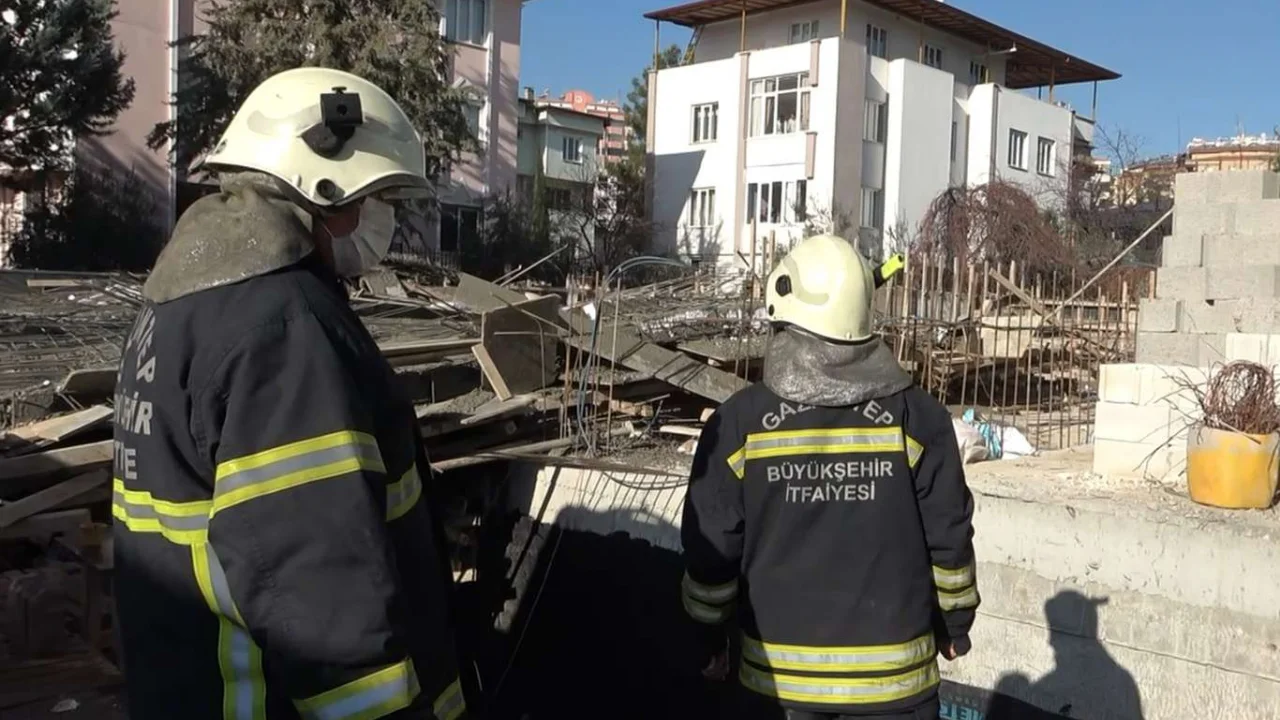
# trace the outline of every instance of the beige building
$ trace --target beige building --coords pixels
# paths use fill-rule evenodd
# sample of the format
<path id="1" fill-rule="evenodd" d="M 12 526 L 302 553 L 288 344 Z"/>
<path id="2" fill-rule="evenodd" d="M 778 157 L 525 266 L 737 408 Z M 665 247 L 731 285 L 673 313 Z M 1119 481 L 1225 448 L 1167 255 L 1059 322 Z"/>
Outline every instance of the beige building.
<path id="1" fill-rule="evenodd" d="M 470 90 L 475 102 L 469 107 L 469 119 L 482 145 L 482 151 L 463 158 L 440 188 L 441 221 L 425 221 L 402 229 L 401 249 L 431 251 L 455 246 L 477 228 L 483 198 L 515 185 L 517 154 L 517 100 L 520 60 L 521 0 L 437 0 L 442 13 L 441 31 L 453 46 L 453 86 Z M 169 167 L 165 152 L 148 150 L 145 137 L 157 123 L 173 119 L 175 110 L 168 102 L 180 69 L 180 52 L 169 45 L 175 40 L 204 30 L 196 8 L 205 6 L 206 0 L 118 0 L 113 28 L 116 41 L 127 56 L 123 72 L 136 80 L 135 102 L 118 117 L 115 134 L 82 143 L 77 155 L 81 162 L 95 162 L 113 170 L 136 171 L 153 190 L 162 221 L 171 226 L 177 215 L 199 192 L 188 192 L 175 170 Z"/>
<path id="2" fill-rule="evenodd" d="M 1264 133 L 1256 136 L 1240 135 L 1229 138 L 1222 138 L 1211 140 L 1196 138 L 1188 144 L 1186 153 L 1188 169 L 1196 171 L 1239 170 L 1270 170 L 1280 156 L 1280 135 Z"/>

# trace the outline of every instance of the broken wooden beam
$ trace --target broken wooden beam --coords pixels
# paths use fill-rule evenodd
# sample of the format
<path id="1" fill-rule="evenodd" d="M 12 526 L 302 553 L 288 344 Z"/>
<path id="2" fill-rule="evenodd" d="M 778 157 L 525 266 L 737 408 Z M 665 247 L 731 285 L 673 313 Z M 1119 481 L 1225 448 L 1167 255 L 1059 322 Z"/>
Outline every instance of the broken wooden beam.
<path id="1" fill-rule="evenodd" d="M 13 502 L 0 505 L 0 529 L 10 527 L 30 517 L 57 507 L 105 484 L 109 479 L 109 473 L 103 469 L 78 476 L 27 496 Z"/>
<path id="2" fill-rule="evenodd" d="M 82 472 L 110 464 L 113 458 L 113 440 L 104 440 L 97 442 L 64 448 L 55 449 L 11 458 L 0 458 L 0 484 L 21 479 L 33 479 L 60 472 Z"/>

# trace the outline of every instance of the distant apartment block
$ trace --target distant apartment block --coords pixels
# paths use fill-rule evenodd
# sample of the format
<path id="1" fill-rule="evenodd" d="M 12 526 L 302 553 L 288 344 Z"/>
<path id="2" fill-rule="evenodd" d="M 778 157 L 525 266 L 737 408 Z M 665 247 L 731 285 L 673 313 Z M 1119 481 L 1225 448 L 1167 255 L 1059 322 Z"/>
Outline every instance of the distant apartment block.
<path id="1" fill-rule="evenodd" d="M 594 241 L 594 229 L 591 210 L 596 196 L 597 181 L 603 162 L 599 149 L 610 125 L 607 119 L 596 114 L 572 109 L 533 99 L 521 98 L 518 133 L 517 194 L 522 202 L 532 203 L 539 189 L 543 194 L 543 200 L 553 225 L 566 232 L 576 232 L 589 244 Z"/>
<path id="2" fill-rule="evenodd" d="M 630 143 L 632 132 L 626 121 L 623 107 L 616 101 L 604 99 L 597 99 L 589 92 L 582 90 L 569 90 L 561 95 L 560 99 L 539 98 L 539 102 L 548 106 L 567 108 L 606 119 L 608 123 L 605 134 L 600 141 L 599 153 L 604 163 L 616 162 L 625 156 Z M 532 93 L 532 89 L 526 89 L 526 98 Z"/>
<path id="3" fill-rule="evenodd" d="M 1263 133 L 1259 135 L 1241 134 L 1233 137 L 1213 139 L 1194 138 L 1186 147 L 1186 161 L 1188 169 L 1196 171 L 1245 170 L 1270 169 L 1280 156 L 1280 135 Z"/>
<path id="4" fill-rule="evenodd" d="M 999 179 L 1020 184 L 1047 206 L 1061 201 L 1072 164 L 1089 153 L 1094 121 L 1053 100 L 1056 86 L 1118 78 L 1115 73 L 940 2 L 912 0 L 750 0 L 703 0 L 647 14 L 647 18 L 693 28 L 692 63 L 650 74 L 648 125 L 656 247 L 729 263 L 751 248 L 751 235 L 773 233 L 781 245 L 799 237 L 806 220 L 854 226 L 864 253 L 877 257 L 910 238 L 933 200 L 947 188 Z M 1045 100 L 1017 90 L 1039 89 Z"/>

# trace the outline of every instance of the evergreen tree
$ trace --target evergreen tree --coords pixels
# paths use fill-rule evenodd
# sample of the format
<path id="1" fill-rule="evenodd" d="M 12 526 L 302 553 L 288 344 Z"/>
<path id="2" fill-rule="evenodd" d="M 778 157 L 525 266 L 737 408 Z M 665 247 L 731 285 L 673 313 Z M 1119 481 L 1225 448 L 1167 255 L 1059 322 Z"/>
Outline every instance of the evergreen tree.
<path id="1" fill-rule="evenodd" d="M 355 73 L 380 86 L 401 104 L 423 137 L 427 153 L 429 177 L 439 177 L 459 152 L 478 148 L 463 114 L 464 93 L 451 85 L 449 75 L 450 49 L 439 33 L 440 15 L 434 3 L 417 0 L 312 0 L 304 4 L 293 0 L 234 0 L 214 5 L 206 12 L 207 33 L 178 41 L 186 51 L 179 88 L 174 96 L 178 121 L 158 124 L 147 140 L 156 149 L 175 139 L 173 162 L 181 169 L 214 146 L 238 106 L 261 81 L 280 71 L 302 66 L 325 66 Z"/>
<path id="2" fill-rule="evenodd" d="M 124 56 L 114 45 L 110 24 L 115 15 L 114 0 L 6 0 L 0 13 L 0 166 L 12 171 L 66 170 L 70 165 L 74 140 L 109 133 L 115 118 L 133 101 L 134 81 L 120 74 Z M 12 174 L 2 173 L 0 183 Z"/>
<path id="3" fill-rule="evenodd" d="M 631 142 L 633 155 L 643 156 L 647 129 L 649 73 L 655 68 L 651 62 L 641 74 L 632 79 L 624 109 L 625 120 L 632 134 Z M 684 52 L 679 46 L 672 44 L 656 57 L 658 70 L 683 64 Z"/>

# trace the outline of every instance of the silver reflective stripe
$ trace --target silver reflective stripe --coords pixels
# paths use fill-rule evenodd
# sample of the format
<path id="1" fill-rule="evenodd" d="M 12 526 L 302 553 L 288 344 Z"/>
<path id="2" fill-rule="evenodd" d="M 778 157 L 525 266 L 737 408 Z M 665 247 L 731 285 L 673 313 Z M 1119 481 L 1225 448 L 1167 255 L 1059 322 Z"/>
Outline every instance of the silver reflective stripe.
<path id="1" fill-rule="evenodd" d="M 420 478 L 415 462 L 397 482 L 387 485 L 387 521 L 398 519 L 407 513 L 419 499 L 422 487 Z"/>
<path id="2" fill-rule="evenodd" d="M 204 579 L 208 587 L 208 600 L 219 617 L 218 662 L 224 682 L 223 705 L 224 718 L 236 720 L 253 720 L 261 718 L 262 700 L 266 693 L 258 661 L 258 651 L 247 631 L 232 599 L 224 571 L 212 546 L 206 543 L 195 547 L 192 551 L 204 554 L 197 566 L 203 565 Z"/>
<path id="3" fill-rule="evenodd" d="M 939 607 L 945 611 L 971 608 L 977 606 L 978 602 L 978 596 L 976 587 L 970 587 L 966 590 L 957 594 L 938 592 Z"/>
<path id="4" fill-rule="evenodd" d="M 865 430 L 854 428 L 846 428 L 823 432 L 807 431 L 801 434 L 792 432 L 752 434 L 748 436 L 745 448 L 748 459 L 789 454 L 786 450 L 799 449 L 806 453 L 875 452 L 899 450 L 902 446 L 902 434 L 899 429 L 885 430 Z"/>
<path id="5" fill-rule="evenodd" d="M 216 495 L 221 496 L 248 486 L 264 483 L 284 476 L 303 472 L 346 460 L 360 458 L 362 466 L 380 467 L 382 462 L 377 446 L 364 443 L 348 443 L 330 447 L 308 451 L 259 466 L 235 471 L 219 477 L 215 487 Z"/>
<path id="6" fill-rule="evenodd" d="M 210 520 L 206 511 L 200 514 L 181 515 L 162 512 L 153 505 L 130 502 L 122 491 L 115 490 L 113 494 L 113 504 L 123 510 L 132 520 L 156 520 L 163 529 L 183 532 L 206 531 Z"/>
<path id="7" fill-rule="evenodd" d="M 731 611 L 726 607 L 716 607 L 702 603 L 684 594 L 682 600 L 685 610 L 694 620 L 707 624 L 718 624 L 724 622 L 728 617 Z"/>
<path id="8" fill-rule="evenodd" d="M 744 686 L 759 693 L 786 700 L 823 704 L 865 704 L 889 702 L 912 697 L 928 690 L 940 682 L 936 663 L 904 673 L 884 677 L 864 678 L 822 678 L 770 673 L 743 663 L 740 672 L 740 679 Z"/>
<path id="9" fill-rule="evenodd" d="M 682 586 L 686 594 L 695 599 L 713 605 L 719 605 L 730 601 L 737 597 L 738 591 L 738 584 L 737 580 L 720 585 L 708 585 L 700 583 L 694 580 L 686 573 L 682 582 Z"/>
<path id="10" fill-rule="evenodd" d="M 466 707 L 464 697 L 459 680 L 455 680 L 433 703 L 433 711 L 438 720 L 453 720 L 462 714 Z"/>
<path id="11" fill-rule="evenodd" d="M 932 636 L 922 636 L 906 643 L 890 645 L 855 647 L 812 647 L 770 644 L 748 637 L 743 637 L 743 657 L 762 667 L 820 672 L 846 672 L 890 670 L 911 667 L 935 656 L 936 650 Z"/>
<path id="12" fill-rule="evenodd" d="M 957 569 L 949 569 L 936 566 L 932 567 L 935 584 L 939 589 L 957 591 L 974 584 L 974 570 L 972 564 L 963 568 Z"/>

